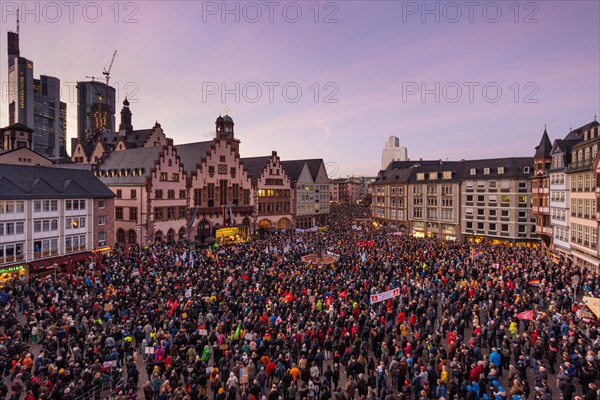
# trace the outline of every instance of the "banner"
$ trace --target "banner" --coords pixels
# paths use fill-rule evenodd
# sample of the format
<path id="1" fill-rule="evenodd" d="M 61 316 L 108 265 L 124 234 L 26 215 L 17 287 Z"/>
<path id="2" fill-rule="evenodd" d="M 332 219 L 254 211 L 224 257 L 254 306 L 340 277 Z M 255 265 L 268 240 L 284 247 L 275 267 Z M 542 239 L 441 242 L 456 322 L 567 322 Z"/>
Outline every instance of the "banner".
<path id="1" fill-rule="evenodd" d="M 518 319 L 523 320 L 533 320 L 534 313 L 533 310 L 529 310 L 517 314 Z"/>
<path id="2" fill-rule="evenodd" d="M 583 302 L 596 316 L 600 318 L 600 298 L 596 298 L 585 296 L 583 298 Z"/>
<path id="3" fill-rule="evenodd" d="M 400 288 L 396 288 L 385 292 L 370 295 L 371 304 L 373 304 L 390 299 L 396 297 L 400 295 Z"/>

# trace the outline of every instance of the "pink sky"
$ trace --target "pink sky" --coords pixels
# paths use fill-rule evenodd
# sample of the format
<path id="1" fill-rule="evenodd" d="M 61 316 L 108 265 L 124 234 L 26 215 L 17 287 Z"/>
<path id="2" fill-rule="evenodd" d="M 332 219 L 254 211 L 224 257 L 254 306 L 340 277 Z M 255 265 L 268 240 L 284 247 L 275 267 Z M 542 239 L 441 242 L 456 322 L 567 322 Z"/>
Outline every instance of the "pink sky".
<path id="1" fill-rule="evenodd" d="M 319 157 L 339 168 L 336 176 L 377 174 L 385 138 L 397 135 L 411 158 L 456 159 L 533 155 L 546 123 L 551 140 L 564 136 L 570 128 L 589 123 L 600 110 L 600 2 L 591 1 L 518 2 L 477 2 L 471 20 L 463 2 L 418 2 L 368 1 L 316 2 L 276 2 L 270 23 L 267 2 L 227 2 L 228 14 L 222 2 L 162 2 L 158 1 L 77 3 L 71 17 L 64 1 L 55 9 L 44 3 L 3 2 L 0 26 L 0 75 L 3 89 L 0 116 L 2 126 L 7 124 L 8 108 L 5 91 L 7 78 L 6 31 L 15 29 L 14 5 L 28 10 L 21 18 L 21 55 L 34 61 L 34 73 L 60 77 L 68 110 L 68 137 L 76 135 L 76 100 L 67 90 L 88 75 L 100 77 L 115 48 L 118 52 L 112 71 L 112 82 L 116 84 L 120 103 L 128 92 L 135 128 L 149 128 L 157 119 L 176 144 L 208 139 L 214 129 L 214 119 L 228 106 L 236 125 L 242 156 L 265 155 L 276 149 L 283 159 Z M 303 94 L 296 103 L 291 101 L 298 86 Z M 492 102 L 497 87 L 503 91 L 497 102 Z M 202 93 L 217 84 L 218 94 Z M 221 97 L 222 84 L 233 92 Z M 269 85 L 277 85 L 270 102 Z M 467 85 L 475 87 L 471 103 Z M 433 90 L 422 99 L 421 88 Z M 418 86 L 420 93 L 410 94 L 407 90 Z M 262 97 L 256 98 L 256 86 L 262 89 Z M 462 96 L 457 97 L 456 87 L 462 88 Z M 282 89 L 287 84 L 287 100 Z"/>

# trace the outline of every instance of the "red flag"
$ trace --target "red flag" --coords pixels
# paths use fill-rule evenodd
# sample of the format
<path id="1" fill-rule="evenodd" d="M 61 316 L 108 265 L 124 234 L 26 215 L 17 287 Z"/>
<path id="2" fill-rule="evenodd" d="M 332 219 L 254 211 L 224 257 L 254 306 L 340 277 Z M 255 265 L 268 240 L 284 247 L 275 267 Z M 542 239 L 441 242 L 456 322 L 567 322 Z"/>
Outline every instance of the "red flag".
<path id="1" fill-rule="evenodd" d="M 525 311 L 518 314 L 518 319 L 525 320 L 533 320 L 534 313 L 533 310 L 527 310 L 529 311 Z"/>
<path id="2" fill-rule="evenodd" d="M 347 294 L 347 292 L 345 289 L 343 292 L 339 293 L 339 297 L 342 298 L 346 298 Z"/>
<path id="3" fill-rule="evenodd" d="M 176 299 L 172 306 L 168 315 L 168 318 L 172 318 L 171 317 L 176 307 L 178 307 L 179 304 L 177 299 Z"/>

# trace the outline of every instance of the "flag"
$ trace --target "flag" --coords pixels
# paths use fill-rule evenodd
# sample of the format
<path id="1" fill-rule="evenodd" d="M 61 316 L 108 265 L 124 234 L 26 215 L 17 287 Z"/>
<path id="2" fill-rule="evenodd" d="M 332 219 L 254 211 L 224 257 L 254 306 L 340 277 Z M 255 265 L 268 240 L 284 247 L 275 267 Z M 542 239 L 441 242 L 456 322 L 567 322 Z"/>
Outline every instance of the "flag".
<path id="1" fill-rule="evenodd" d="M 190 300 L 188 300 L 185 305 L 183 311 L 185 312 L 188 307 L 192 304 L 192 301 Z"/>
<path id="2" fill-rule="evenodd" d="M 170 311 L 168 315 L 168 318 L 171 318 L 172 315 L 175 309 L 175 308 L 179 306 L 178 300 L 176 299 L 172 305 Z"/>
<path id="3" fill-rule="evenodd" d="M 345 289 L 343 292 L 339 293 L 339 297 L 342 298 L 346 298 L 347 294 L 347 292 Z"/>
<path id="4" fill-rule="evenodd" d="M 241 331 L 241 322 L 239 322 L 237 327 L 232 337 L 235 339 L 239 338 Z"/>
<path id="5" fill-rule="evenodd" d="M 222 206 L 223 222 L 223 226 L 227 226 L 225 212 L 225 208 L 226 207 Z"/>
<path id="6" fill-rule="evenodd" d="M 363 252 L 362 256 L 361 257 L 361 261 L 364 262 L 366 261 L 366 252 Z"/>
<path id="7" fill-rule="evenodd" d="M 528 310 L 517 314 L 519 320 L 533 320 L 534 313 L 533 310 Z"/>
<path id="8" fill-rule="evenodd" d="M 539 287 L 540 285 L 541 284 L 539 279 L 534 279 L 529 281 L 529 285 L 536 287 Z"/>
<path id="9" fill-rule="evenodd" d="M 157 262 L 157 258 L 155 254 L 153 253 L 152 252 L 152 257 L 154 262 Z"/>
<path id="10" fill-rule="evenodd" d="M 210 350 L 208 345 L 205 345 L 205 346 L 201 355 L 201 361 L 205 363 L 206 363 L 210 360 L 212 353 Z"/>
<path id="11" fill-rule="evenodd" d="M 552 261 L 556 264 L 558 264 L 560 260 L 558 259 L 560 258 L 555 255 L 552 256 Z"/>
<path id="12" fill-rule="evenodd" d="M 198 211 L 198 207 L 196 207 L 191 219 L 188 225 L 188 232 L 191 229 L 194 223 L 197 216 Z"/>

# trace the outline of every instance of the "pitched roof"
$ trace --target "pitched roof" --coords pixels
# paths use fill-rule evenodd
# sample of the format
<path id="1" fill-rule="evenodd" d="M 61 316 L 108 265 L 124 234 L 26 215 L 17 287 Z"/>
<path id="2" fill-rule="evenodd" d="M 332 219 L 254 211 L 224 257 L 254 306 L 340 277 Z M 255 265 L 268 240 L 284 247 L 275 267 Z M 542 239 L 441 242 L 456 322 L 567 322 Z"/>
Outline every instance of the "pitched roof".
<path id="1" fill-rule="evenodd" d="M 107 185 L 114 184 L 143 184 L 148 174 L 153 167 L 158 155 L 163 149 L 159 146 L 143 147 L 111 152 L 107 157 L 96 169 L 101 172 L 114 170 L 118 172 L 120 170 L 133 170 L 141 168 L 142 174 L 134 174 L 128 173 L 128 176 L 118 176 L 118 174 L 109 174 L 109 176 L 100 175 L 99 179 Z"/>
<path id="2" fill-rule="evenodd" d="M 114 193 L 89 171 L 70 169 L 4 164 L 0 164 L 0 199 L 31 199 L 42 198 L 46 199 L 65 198 L 114 198 Z"/>
<path id="3" fill-rule="evenodd" d="M 550 156 L 551 148 L 552 150 L 552 145 L 549 139 L 546 128 L 543 134 L 539 145 L 535 147 L 536 151 L 534 157 L 535 158 L 547 158 Z"/>
<path id="4" fill-rule="evenodd" d="M 200 163 L 202 158 L 206 155 L 210 148 L 213 143 L 211 139 L 210 141 L 182 144 L 174 146 L 186 173 L 189 179 L 192 172 L 196 171 L 196 166 Z"/>
<path id="5" fill-rule="evenodd" d="M 288 175 L 292 181 L 297 181 L 303 169 L 305 164 L 307 165 L 310 173 L 313 180 L 316 180 L 318 175 L 319 170 L 323 161 L 322 159 L 306 159 L 302 160 L 289 160 L 281 162 Z"/>
<path id="6" fill-rule="evenodd" d="M 258 157 L 251 157 L 241 158 L 240 161 L 245 167 L 252 181 L 256 181 L 260 176 L 265 167 L 269 161 L 271 156 L 260 156 Z"/>
<path id="7" fill-rule="evenodd" d="M 22 131 L 32 133 L 33 129 L 30 128 L 23 124 L 19 122 L 18 122 L 3 128 L 0 128 L 0 132 L 9 131 Z"/>

